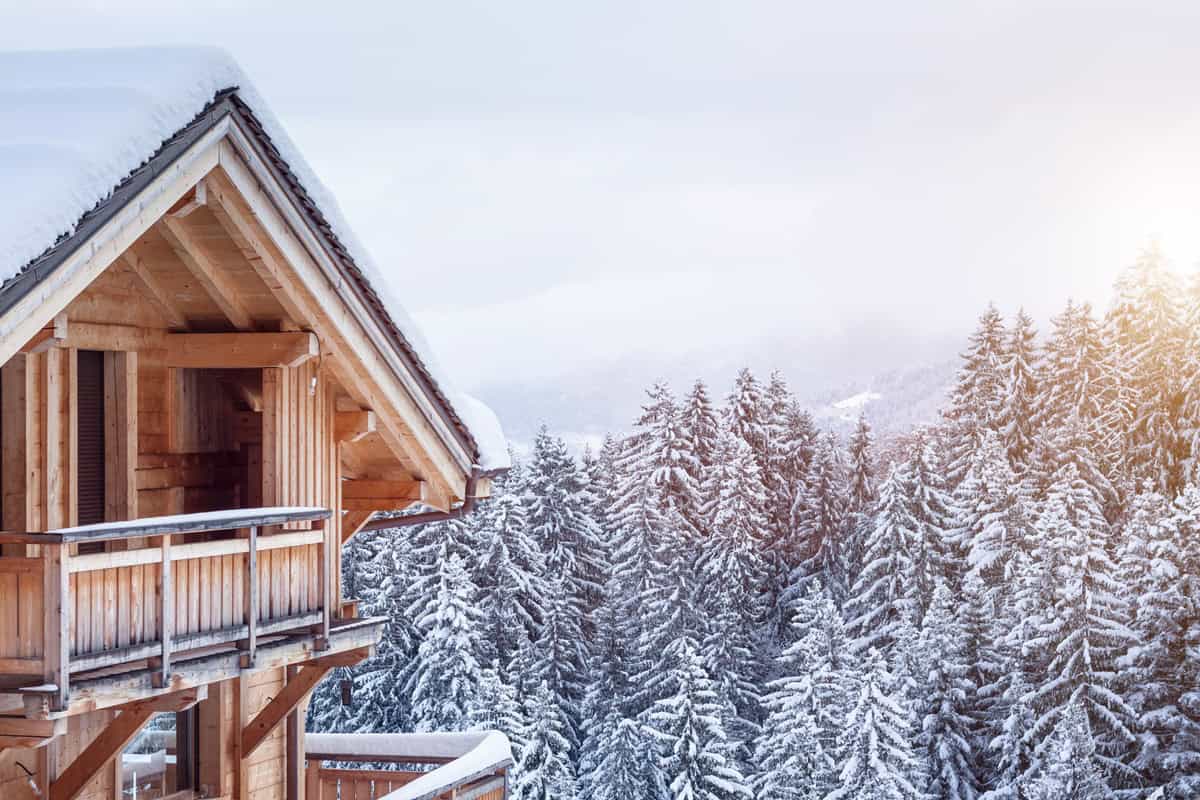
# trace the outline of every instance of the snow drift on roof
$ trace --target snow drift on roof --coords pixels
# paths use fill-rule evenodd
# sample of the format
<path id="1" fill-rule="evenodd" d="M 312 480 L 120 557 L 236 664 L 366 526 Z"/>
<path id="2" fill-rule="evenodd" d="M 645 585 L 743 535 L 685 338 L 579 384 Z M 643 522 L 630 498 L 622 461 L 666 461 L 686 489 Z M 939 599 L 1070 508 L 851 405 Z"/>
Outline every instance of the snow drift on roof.
<path id="1" fill-rule="evenodd" d="M 495 415 L 475 399 L 455 391 L 417 327 L 390 292 L 390 287 L 343 217 L 334 197 L 320 182 L 237 64 L 223 51 L 210 48 L 141 48 L 135 49 L 0 53 L 0 185 L 6 189 L 0 197 L 0 282 L 12 278 L 60 238 L 71 233 L 82 216 L 110 194 L 118 184 L 153 155 L 166 140 L 189 123 L 223 89 L 237 87 L 239 98 L 250 107 L 286 162 L 327 219 L 334 232 L 386 306 L 391 317 L 478 443 L 480 467 L 488 471 L 509 466 L 507 447 Z"/>

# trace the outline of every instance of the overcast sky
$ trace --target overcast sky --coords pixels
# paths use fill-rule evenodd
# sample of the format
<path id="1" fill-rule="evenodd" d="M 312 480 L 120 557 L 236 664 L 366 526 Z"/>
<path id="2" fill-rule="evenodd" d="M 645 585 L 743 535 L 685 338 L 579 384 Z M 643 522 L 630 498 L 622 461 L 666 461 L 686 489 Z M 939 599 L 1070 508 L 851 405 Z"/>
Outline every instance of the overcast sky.
<path id="1" fill-rule="evenodd" d="M 1154 235 L 1181 270 L 1200 259 L 1199 4 L 1055 4 L 790 2 L 308 2 L 268 3 L 215 0 L 170 9 L 165 2 L 39 2 L 35 11 L 0 0 L 0 48 L 192 43 L 223 45 L 241 62 L 341 205 L 447 363 L 470 384 L 509 372 L 543 376 L 636 355 L 660 358 L 751 349 L 764 337 L 825 335 L 849 326 L 937 333 L 966 329 L 988 299 L 1046 317 L 1070 296 L 1102 301 L 1115 274 Z"/>

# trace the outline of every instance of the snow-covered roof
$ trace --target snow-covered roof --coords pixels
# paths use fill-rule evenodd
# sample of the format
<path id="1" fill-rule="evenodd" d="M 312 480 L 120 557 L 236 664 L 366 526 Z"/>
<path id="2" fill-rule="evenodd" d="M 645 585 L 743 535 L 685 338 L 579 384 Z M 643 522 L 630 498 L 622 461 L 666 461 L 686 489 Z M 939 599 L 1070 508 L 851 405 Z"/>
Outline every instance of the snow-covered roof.
<path id="1" fill-rule="evenodd" d="M 46 52 L 0 52 L 0 201 L 0 296 L 57 244 L 73 235 L 84 216 L 111 197 L 115 189 L 190 123 L 225 90 L 236 89 L 236 98 L 247 108 L 330 230 L 326 231 L 360 274 L 366 291 L 377 296 L 381 310 L 452 415 L 476 447 L 478 466 L 487 472 L 509 466 L 507 446 L 496 415 L 478 400 L 454 388 L 419 330 L 392 293 L 380 270 L 350 229 L 331 193 L 322 185 L 244 73 L 224 51 L 210 48 L 140 48 Z"/>
<path id="2" fill-rule="evenodd" d="M 369 761 L 373 758 L 395 760 L 408 756 L 418 760 L 433 758 L 452 760 L 385 796 L 380 800 L 420 800 L 438 796 L 449 790 L 509 766 L 513 762 L 510 744 L 506 736 L 498 731 L 481 732 L 377 734 L 328 734 L 306 733 L 305 748 L 309 757 L 341 758 Z"/>

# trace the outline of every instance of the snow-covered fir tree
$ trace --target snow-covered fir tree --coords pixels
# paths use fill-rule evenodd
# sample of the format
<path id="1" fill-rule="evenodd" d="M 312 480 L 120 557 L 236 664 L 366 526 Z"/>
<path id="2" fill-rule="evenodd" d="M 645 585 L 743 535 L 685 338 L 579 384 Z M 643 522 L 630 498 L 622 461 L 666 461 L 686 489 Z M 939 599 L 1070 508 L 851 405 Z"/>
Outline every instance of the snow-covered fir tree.
<path id="1" fill-rule="evenodd" d="M 944 418 L 906 433 L 812 414 L 778 374 L 762 384 L 747 370 L 719 390 L 699 381 L 678 402 L 666 384 L 653 387 L 631 431 L 580 457 L 547 430 L 538 435 L 525 462 L 494 481 L 491 497 L 466 519 L 357 535 L 344 547 L 343 594 L 359 600 L 359 613 L 390 618 L 375 658 L 338 671 L 315 692 L 308 718 L 312 730 L 373 731 L 496 728 L 510 735 L 517 761 L 511 777 L 515 796 L 666 800 L 677 796 L 801 800 L 821 798 L 1030 800 L 1057 797 L 1178 800 L 1200 796 L 1200 493 L 1196 487 L 1200 423 L 1200 277 L 1181 289 L 1152 252 L 1124 274 L 1103 323 L 1087 305 L 1069 304 L 1040 337 L 1028 315 L 989 308 L 969 342 Z"/>
<path id="2" fill-rule="evenodd" d="M 678 649 L 680 653 L 672 682 L 676 688 L 675 695 L 658 700 L 648 716 L 650 728 L 659 745 L 660 767 L 670 800 L 734 800 L 753 797 L 749 783 L 739 769 L 723 726 L 716 688 L 706 672 L 693 644 L 684 638 Z"/>

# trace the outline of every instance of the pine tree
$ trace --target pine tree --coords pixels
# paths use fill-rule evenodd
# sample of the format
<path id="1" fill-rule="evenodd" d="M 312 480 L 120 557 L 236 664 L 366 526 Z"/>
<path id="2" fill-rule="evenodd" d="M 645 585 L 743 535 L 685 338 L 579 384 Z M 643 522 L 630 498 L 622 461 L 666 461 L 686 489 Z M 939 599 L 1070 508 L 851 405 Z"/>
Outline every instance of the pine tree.
<path id="1" fill-rule="evenodd" d="M 959 584 L 959 565 L 963 560 L 960 552 L 956 552 L 952 535 L 955 516 L 951 498 L 947 492 L 945 474 L 927 434 L 923 434 L 918 440 L 907 463 L 907 470 L 910 480 L 910 492 L 912 515 L 917 524 L 913 541 L 910 547 L 913 575 L 911 594 L 917 605 L 916 620 L 918 624 L 932 600 L 932 594 L 938 582 L 945 579 L 952 588 Z"/>
<path id="2" fill-rule="evenodd" d="M 726 410 L 726 428 L 749 446 L 759 465 L 760 473 L 765 474 L 771 467 L 768 455 L 769 451 L 769 433 L 767 414 L 768 408 L 761 385 L 748 369 L 742 368 L 736 377 L 733 389 L 728 399 Z"/>
<path id="3" fill-rule="evenodd" d="M 955 491 L 954 504 L 957 512 L 954 535 L 970 569 L 980 575 L 991 589 L 993 600 L 997 602 L 1010 577 L 1009 567 L 1014 556 L 1029 538 L 1031 524 L 1027 499 L 1022 485 L 1014 474 L 998 434 L 988 431 L 974 454 L 968 474 Z"/>
<path id="4" fill-rule="evenodd" d="M 1139 753 L 1133 764 L 1144 772 L 1150 785 L 1163 786 L 1166 798 L 1188 797 L 1200 792 L 1200 668 L 1191 654 L 1200 631 L 1196 610 L 1200 607 L 1197 576 L 1200 560 L 1200 490 L 1190 486 L 1170 507 L 1159 493 L 1149 490 L 1133 498 L 1133 509 L 1122 544 L 1121 563 L 1135 608 L 1131 624 L 1136 638 L 1123 661 L 1130 702 L 1139 714 Z"/>
<path id="5" fill-rule="evenodd" d="M 1123 380 L 1115 385 L 1112 400 L 1122 422 L 1124 437 L 1123 452 L 1135 479 L 1151 479 L 1162 493 L 1175 494 L 1183 484 L 1183 463 L 1187 455 L 1181 412 L 1183 388 L 1179 382 L 1185 336 L 1178 299 L 1182 293 L 1160 250 L 1153 245 L 1141 253 L 1135 264 L 1118 278 L 1115 302 L 1106 319 L 1106 333 L 1111 344 L 1114 366 Z"/>
<path id="6" fill-rule="evenodd" d="M 865 541 L 871 527 L 869 518 L 877 499 L 872 430 L 864 414 L 860 414 L 848 446 L 848 532 L 847 557 L 851 578 L 856 578 L 863 563 Z"/>
<path id="7" fill-rule="evenodd" d="M 1096 764 L 1094 739 L 1088 723 L 1088 716 L 1079 704 L 1071 704 L 1064 712 L 1047 743 L 1042 770 L 1032 781 L 1028 791 L 1029 800 L 1060 800 L 1065 797 L 1074 800 L 1108 800 L 1112 794 Z"/>
<path id="8" fill-rule="evenodd" d="M 549 435 L 544 426 L 535 437 L 532 454 L 525 475 L 527 515 L 530 535 L 544 556 L 546 574 L 564 576 L 573 603 L 578 604 L 581 610 L 591 608 L 600 592 L 601 574 L 600 553 L 603 547 L 598 527 L 589 512 L 593 504 L 586 475 L 570 454 L 563 440 Z"/>
<path id="9" fill-rule="evenodd" d="M 1132 641 L 1132 633 L 1126 625 L 1127 613 L 1113 562 L 1108 554 L 1109 526 L 1102 515 L 1096 491 L 1081 479 L 1073 464 L 1067 465 L 1050 491 L 1046 505 L 1037 522 L 1038 537 L 1042 543 L 1042 558 L 1051 566 L 1054 585 L 1054 606 L 1047 610 L 1038 635 L 1046 660 L 1046 673 L 1034 693 L 1035 724 L 1033 737 L 1044 742 L 1072 704 L 1080 707 L 1095 731 L 1097 762 L 1116 777 L 1130 774 L 1122 760 L 1134 740 L 1134 713 L 1117 689 L 1116 659 Z"/>
<path id="10" fill-rule="evenodd" d="M 756 800 L 820 800 L 826 793 L 826 786 L 830 782 L 832 766 L 822 747 L 817 726 L 801 692 L 775 693 L 768 702 L 769 713 L 754 749 L 754 762 L 758 770 L 752 780 Z"/>
<path id="11" fill-rule="evenodd" d="M 915 614 L 917 599 L 910 591 L 915 585 L 912 550 L 917 533 L 918 524 L 912 513 L 909 478 L 905 465 L 895 465 L 882 485 L 873 527 L 867 539 L 862 569 L 846 604 L 846 612 L 851 630 L 857 637 L 855 648 L 863 651 L 873 647 L 885 653 L 890 646 L 894 627 L 905 614 Z"/>
<path id="12" fill-rule="evenodd" d="M 933 797 L 948 800 L 974 800 L 978 795 L 978 779 L 975 773 L 975 760 L 972 748 L 974 724 L 969 715 L 972 700 L 977 688 L 971 681 L 969 667 L 965 660 L 964 645 L 965 637 L 955 618 L 953 600 L 946 586 L 940 585 L 936 590 L 921 636 L 921 649 L 931 656 L 931 669 L 922 688 L 926 706 L 921 739 L 927 754 L 929 773 L 928 793 Z"/>
<path id="13" fill-rule="evenodd" d="M 1040 361 L 1036 340 L 1036 330 L 1032 319 L 1021 309 L 1018 314 L 1010 331 L 1003 359 L 1004 383 L 1004 397 L 998 421 L 998 430 L 1011 465 L 1016 472 L 1023 471 L 1034 447 Z"/>
<path id="14" fill-rule="evenodd" d="M 721 722 L 721 713 L 716 692 L 693 645 L 685 639 L 680 649 L 680 656 L 673 680 L 678 690 L 673 696 L 658 700 L 649 715 L 651 731 L 660 744 L 660 764 L 671 800 L 728 800 L 753 797 L 748 782 L 738 769 Z"/>
<path id="15" fill-rule="evenodd" d="M 685 451 L 690 453 L 692 458 L 685 462 L 685 468 L 690 468 L 692 481 L 698 485 L 706 471 L 712 466 L 718 437 L 721 429 L 720 421 L 709 397 L 707 386 L 703 380 L 697 379 L 689 393 L 685 396 L 680 413 Z"/>
<path id="16" fill-rule="evenodd" d="M 516 800 L 572 800 L 576 795 L 576 780 L 571 760 L 571 745 L 565 735 L 566 724 L 546 685 L 542 683 L 527 697 L 525 711 L 527 722 L 521 738 L 524 742 L 516 768 L 516 778 L 513 785 L 513 795 Z"/>
<path id="17" fill-rule="evenodd" d="M 1005 361 L 1008 338 L 1001 315 L 990 303 L 969 339 L 967 349 L 961 354 L 962 364 L 958 372 L 955 385 L 950 394 L 950 406 L 945 415 L 955 431 L 949 462 L 949 479 L 952 486 L 965 476 L 973 449 L 986 430 L 998 430 L 1002 422 L 1005 397 Z"/>
<path id="18" fill-rule="evenodd" d="M 819 581 L 813 581 L 794 602 L 790 623 L 794 640 L 777 658 L 778 677 L 767 685 L 769 692 L 765 700 L 769 707 L 789 706 L 806 708 L 813 717 L 823 752 L 830 756 L 836 752 L 836 744 L 858 686 L 858 663 L 851 649 L 841 613 Z"/>
<path id="19" fill-rule="evenodd" d="M 519 486 L 513 491 L 511 482 L 499 489 L 479 513 L 481 549 L 475 579 L 479 592 L 479 606 L 485 629 L 485 649 L 489 657 L 507 665 L 515 655 L 518 645 L 516 632 L 520 627 L 529 638 L 535 635 L 543 613 L 541 605 L 546 592 L 543 580 L 545 569 L 540 551 L 528 533 L 526 496 Z"/>
<path id="20" fill-rule="evenodd" d="M 653 746 L 642 726 L 634 720 L 620 716 L 619 712 L 613 711 L 606 716 L 596 733 L 597 740 L 593 749 L 597 756 L 593 767 L 580 775 L 579 796 L 599 800 L 628 800 L 632 798 L 656 798 L 664 795 L 663 779 L 655 759 L 646 756 Z"/>
<path id="21" fill-rule="evenodd" d="M 839 786 L 826 796 L 826 800 L 918 800 L 924 797 L 920 786 L 924 780 L 922 765 L 914 753 L 911 714 L 894 686 L 895 681 L 880 653 L 873 649 L 868 652 L 864 666 L 864 679 L 853 709 L 847 719 L 844 731 L 839 740 Z"/>
<path id="22" fill-rule="evenodd" d="M 429 731 L 464 730 L 471 726 L 470 715 L 477 702 L 481 671 L 477 656 L 481 649 L 479 616 L 474 604 L 475 589 L 459 557 L 448 553 L 448 548 L 444 547 L 438 563 L 438 587 L 415 622 L 424 635 L 417 653 L 416 665 L 409 679 L 407 690 L 412 699 L 412 711 L 417 729 Z"/>
<path id="23" fill-rule="evenodd" d="M 1068 303 L 1066 309 L 1052 320 L 1053 328 L 1045 349 L 1042 378 L 1039 387 L 1034 425 L 1035 435 L 1033 465 L 1045 465 L 1035 483 L 1039 498 L 1049 486 L 1056 466 L 1056 441 L 1068 421 L 1077 426 L 1103 457 L 1119 447 L 1111 433 L 1115 421 L 1106 404 L 1106 396 L 1111 393 L 1115 381 L 1100 326 L 1093 315 L 1090 305 Z"/>
<path id="24" fill-rule="evenodd" d="M 549 693 L 549 701 L 555 705 L 565 725 L 563 732 L 575 753 L 579 750 L 586 655 L 582 622 L 576 605 L 572 603 L 565 580 L 558 576 L 547 581 L 542 624 L 537 638 L 533 644 L 532 677 L 545 685 Z"/>
<path id="25" fill-rule="evenodd" d="M 527 724 L 523 709 L 514 686 L 505 676 L 498 663 L 494 662 L 481 671 L 476 702 L 470 713 L 471 727 L 480 730 L 494 730 L 502 732 L 508 737 L 513 748 L 514 758 L 519 758 L 523 742 L 522 738 Z"/>
<path id="26" fill-rule="evenodd" d="M 845 471 L 840 449 L 833 434 L 829 433 L 820 440 L 811 466 L 804 493 L 798 498 L 792 512 L 796 535 L 803 544 L 803 559 L 793 578 L 793 583 L 818 577 L 836 599 L 844 598 L 848 590 L 848 568 L 844 544 L 847 504 Z"/>
<path id="27" fill-rule="evenodd" d="M 763 539 L 767 532 L 768 520 L 763 511 L 766 501 L 766 491 L 761 480 L 757 463 L 746 443 L 726 431 L 718 439 L 711 467 L 703 485 L 704 503 L 700 509 L 704 527 L 709 533 L 700 550 L 700 573 L 712 588 L 704 604 L 715 614 L 729 608 L 734 614 L 736 622 L 743 628 L 760 625 L 764 617 L 764 597 L 768 590 L 769 572 L 764 556 L 768 544 Z"/>

